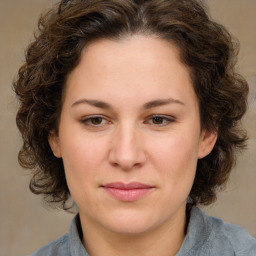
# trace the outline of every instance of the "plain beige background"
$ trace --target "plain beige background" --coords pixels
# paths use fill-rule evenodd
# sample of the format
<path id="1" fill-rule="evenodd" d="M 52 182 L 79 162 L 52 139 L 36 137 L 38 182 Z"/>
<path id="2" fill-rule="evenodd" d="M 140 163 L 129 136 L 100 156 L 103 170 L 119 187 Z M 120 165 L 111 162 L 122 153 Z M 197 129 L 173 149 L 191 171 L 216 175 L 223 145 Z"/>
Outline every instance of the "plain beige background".
<path id="1" fill-rule="evenodd" d="M 14 95 L 11 88 L 13 79 L 23 60 L 23 51 L 32 38 L 32 32 L 35 28 L 40 13 L 57 1 L 49 0 L 0 0 L 0 110 L 0 169 L 1 173 L 0 186 L 0 204 L 1 208 L 0 217 L 0 256 L 20 256 L 29 254 L 46 243 L 55 239 L 68 231 L 69 224 L 73 216 L 67 213 L 46 209 L 43 205 L 40 197 L 31 194 L 28 188 L 29 177 L 27 171 L 20 168 L 17 162 L 17 155 L 21 142 L 15 123 L 15 113 L 17 106 Z M 256 0 L 207 0 L 212 17 L 219 22 L 224 24 L 241 42 L 241 51 L 239 57 L 239 70 L 249 81 L 251 90 L 249 106 L 249 110 L 244 120 L 244 124 L 247 128 L 250 138 L 248 149 L 239 159 L 237 166 L 234 170 L 226 192 L 222 192 L 217 203 L 205 209 L 210 214 L 221 217 L 225 220 L 247 228 L 252 235 L 256 236 L 256 144 L 256 12 Z"/>

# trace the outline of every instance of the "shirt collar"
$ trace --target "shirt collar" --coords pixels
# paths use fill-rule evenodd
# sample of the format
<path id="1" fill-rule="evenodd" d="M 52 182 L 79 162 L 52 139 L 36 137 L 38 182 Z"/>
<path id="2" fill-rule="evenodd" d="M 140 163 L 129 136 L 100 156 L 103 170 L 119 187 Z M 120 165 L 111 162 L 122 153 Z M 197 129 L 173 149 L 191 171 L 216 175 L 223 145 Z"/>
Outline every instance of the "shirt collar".
<path id="1" fill-rule="evenodd" d="M 194 206 L 191 210 L 191 214 L 188 226 L 187 233 L 180 249 L 176 256 L 184 256 L 188 254 L 190 255 L 194 255 L 193 252 L 195 252 L 199 251 L 199 248 L 206 244 L 208 239 L 209 239 L 211 231 L 212 230 L 211 225 L 207 219 L 207 215 L 204 214 L 199 208 L 195 207 Z"/>
<path id="2" fill-rule="evenodd" d="M 72 220 L 69 233 L 70 247 L 71 256 L 89 256 L 89 255 L 86 251 L 82 243 L 79 230 L 81 230 L 81 225 L 79 217 L 79 214 L 77 214 L 73 220 Z"/>

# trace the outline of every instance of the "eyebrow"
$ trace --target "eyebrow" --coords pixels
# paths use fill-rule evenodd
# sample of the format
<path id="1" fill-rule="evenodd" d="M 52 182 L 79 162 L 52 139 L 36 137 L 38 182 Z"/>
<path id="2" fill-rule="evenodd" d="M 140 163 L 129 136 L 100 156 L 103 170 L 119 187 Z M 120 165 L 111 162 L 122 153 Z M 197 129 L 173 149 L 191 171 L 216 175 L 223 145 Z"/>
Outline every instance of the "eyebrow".
<path id="1" fill-rule="evenodd" d="M 181 101 L 176 99 L 170 98 L 166 99 L 159 99 L 148 102 L 143 105 L 143 109 L 148 109 L 160 106 L 167 105 L 173 103 L 174 103 L 182 105 L 186 105 Z"/>
<path id="2" fill-rule="evenodd" d="M 72 108 L 73 107 L 77 105 L 86 103 L 87 104 L 98 108 L 107 109 L 112 109 L 111 105 L 105 102 L 97 100 L 81 99 L 77 101 L 72 104 Z"/>
<path id="3" fill-rule="evenodd" d="M 186 105 L 181 101 L 176 99 L 170 98 L 166 99 L 159 99 L 147 102 L 148 103 L 143 104 L 142 109 L 148 109 L 156 107 L 170 104 L 174 103 L 182 105 Z M 80 104 L 84 104 L 84 103 L 98 108 L 105 109 L 113 109 L 113 107 L 109 104 L 103 101 L 96 100 L 92 100 L 83 98 L 73 103 L 72 106 L 73 107 Z"/>

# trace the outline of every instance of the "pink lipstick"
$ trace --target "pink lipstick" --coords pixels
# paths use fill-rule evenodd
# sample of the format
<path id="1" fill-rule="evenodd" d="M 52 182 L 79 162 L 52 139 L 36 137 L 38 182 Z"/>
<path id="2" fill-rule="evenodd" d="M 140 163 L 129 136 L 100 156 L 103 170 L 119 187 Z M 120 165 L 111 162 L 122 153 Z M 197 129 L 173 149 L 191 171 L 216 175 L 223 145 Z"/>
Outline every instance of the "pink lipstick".
<path id="1" fill-rule="evenodd" d="M 126 202 L 130 202 L 138 200 L 143 197 L 151 191 L 154 187 L 152 186 L 140 183 L 134 182 L 126 184 L 120 182 L 116 182 L 114 183 L 110 183 L 103 186 L 102 186 L 110 195 L 119 200 L 122 201 Z"/>

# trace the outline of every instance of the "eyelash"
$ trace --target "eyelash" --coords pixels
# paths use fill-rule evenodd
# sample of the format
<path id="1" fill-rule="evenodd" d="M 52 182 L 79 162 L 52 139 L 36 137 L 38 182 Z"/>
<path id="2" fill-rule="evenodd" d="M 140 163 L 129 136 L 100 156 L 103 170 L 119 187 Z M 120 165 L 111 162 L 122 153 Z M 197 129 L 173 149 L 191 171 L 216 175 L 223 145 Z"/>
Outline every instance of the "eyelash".
<path id="1" fill-rule="evenodd" d="M 148 117 L 146 121 L 144 123 L 159 127 L 167 126 L 169 124 L 175 121 L 176 120 L 172 117 L 163 115 L 154 115 L 149 117 Z M 101 127 L 105 125 L 105 124 L 112 123 L 103 116 L 97 115 L 94 116 L 89 116 L 81 120 L 81 123 L 87 126 L 96 127 Z M 154 124 L 153 121 L 158 119 L 161 119 L 159 120 L 165 123 L 158 124 Z M 96 119 L 100 119 L 97 121 L 101 121 L 100 124 L 96 124 L 92 122 L 98 120 Z M 102 125 L 102 121 L 106 121 L 103 123 Z"/>
<path id="2" fill-rule="evenodd" d="M 150 124 L 158 127 L 166 126 L 171 123 L 175 121 L 176 120 L 172 117 L 163 115 L 154 115 L 149 117 L 145 123 L 149 123 L 149 121 L 152 121 L 152 123 L 155 118 L 155 120 L 157 119 L 161 119 L 159 120 L 165 121 L 165 123 L 159 124 L 155 124 L 153 123 Z"/>
<path id="3" fill-rule="evenodd" d="M 84 125 L 97 127 L 103 126 L 105 124 L 93 124 L 92 121 L 98 119 L 104 120 L 108 123 L 110 123 L 104 116 L 96 115 L 94 116 L 89 116 L 81 120 L 81 121 Z"/>

